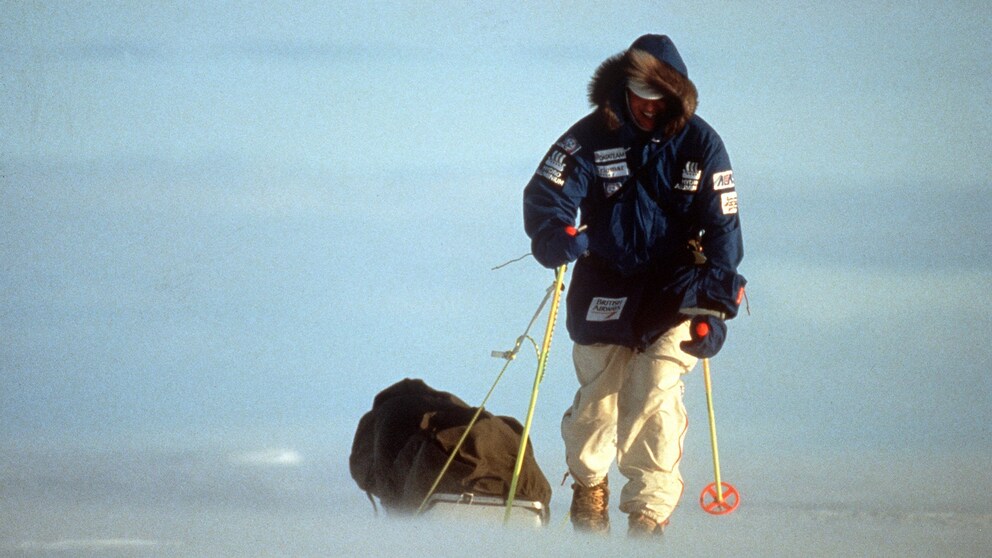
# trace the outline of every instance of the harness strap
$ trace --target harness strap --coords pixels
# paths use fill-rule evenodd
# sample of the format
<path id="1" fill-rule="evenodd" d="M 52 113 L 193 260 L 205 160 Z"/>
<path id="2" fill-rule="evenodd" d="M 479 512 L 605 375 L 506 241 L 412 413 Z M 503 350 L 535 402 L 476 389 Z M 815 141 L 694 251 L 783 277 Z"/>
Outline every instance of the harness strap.
<path id="1" fill-rule="evenodd" d="M 374 517 L 378 517 L 379 514 L 378 507 L 373 496 L 371 492 L 367 491 L 366 490 L 366 495 L 368 499 L 372 505 L 374 512 Z"/>

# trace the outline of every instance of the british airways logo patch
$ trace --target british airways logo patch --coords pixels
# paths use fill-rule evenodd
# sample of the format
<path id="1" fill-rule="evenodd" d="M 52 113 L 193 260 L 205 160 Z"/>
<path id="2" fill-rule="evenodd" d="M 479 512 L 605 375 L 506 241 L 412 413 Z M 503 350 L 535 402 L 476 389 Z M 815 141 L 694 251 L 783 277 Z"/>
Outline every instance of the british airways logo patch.
<path id="1" fill-rule="evenodd" d="M 619 298 L 614 298 L 594 297 L 591 302 L 586 316 L 586 320 L 592 322 L 600 322 L 618 320 L 627 300 L 627 297 Z"/>

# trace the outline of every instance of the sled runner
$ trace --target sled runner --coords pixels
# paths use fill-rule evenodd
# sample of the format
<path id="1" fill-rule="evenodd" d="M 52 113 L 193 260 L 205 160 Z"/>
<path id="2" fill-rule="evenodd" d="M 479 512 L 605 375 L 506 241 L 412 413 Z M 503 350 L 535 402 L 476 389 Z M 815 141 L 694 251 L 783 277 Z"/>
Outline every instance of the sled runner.
<path id="1" fill-rule="evenodd" d="M 498 522 L 503 521 L 507 502 L 504 498 L 488 496 L 478 496 L 470 493 L 452 494 L 436 493 L 429 498 L 426 507 L 422 513 L 430 517 L 449 519 L 475 519 L 491 522 Z M 514 499 L 509 524 L 523 526 L 541 527 L 546 525 L 549 519 L 549 510 L 542 502 Z"/>

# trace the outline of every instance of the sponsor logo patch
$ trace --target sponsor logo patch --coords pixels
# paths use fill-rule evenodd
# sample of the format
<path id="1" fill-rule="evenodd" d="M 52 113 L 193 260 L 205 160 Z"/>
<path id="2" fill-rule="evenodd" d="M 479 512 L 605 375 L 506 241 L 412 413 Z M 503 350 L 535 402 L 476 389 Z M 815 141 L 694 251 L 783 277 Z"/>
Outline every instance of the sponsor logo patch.
<path id="1" fill-rule="evenodd" d="M 721 203 L 722 211 L 723 215 L 738 214 L 738 196 L 736 191 L 721 194 Z"/>
<path id="2" fill-rule="evenodd" d="M 621 147 L 622 148 L 616 148 L 597 151 L 594 152 L 594 159 L 595 163 L 606 163 L 625 160 L 626 156 L 626 149 Z"/>
<path id="3" fill-rule="evenodd" d="M 538 175 L 543 177 L 558 187 L 563 187 L 564 185 L 570 160 L 567 154 L 554 148 L 552 148 L 542 165 L 537 172 Z"/>
<path id="4" fill-rule="evenodd" d="M 603 185 L 606 197 L 610 197 L 615 194 L 622 188 L 623 184 L 619 182 L 608 182 Z"/>
<path id="5" fill-rule="evenodd" d="M 626 162 L 622 162 L 618 163 L 605 165 L 597 165 L 597 173 L 599 177 L 607 179 L 624 177 L 629 175 L 629 169 Z"/>
<path id="6" fill-rule="evenodd" d="M 566 154 L 556 150 L 549 154 L 544 163 L 546 165 L 560 172 L 565 170 L 566 166 Z"/>
<path id="7" fill-rule="evenodd" d="M 581 146 L 576 139 L 571 135 L 569 135 L 556 142 L 556 145 L 570 155 L 573 155 L 581 149 Z"/>
<path id="8" fill-rule="evenodd" d="M 618 320 L 627 300 L 627 297 L 619 298 L 612 298 L 594 297 L 591 302 L 587 313 L 586 320 L 592 322 L 600 322 Z"/>
<path id="9" fill-rule="evenodd" d="M 716 191 L 728 189 L 733 189 L 735 186 L 732 170 L 725 171 L 713 174 L 713 189 Z"/>
<path id="10" fill-rule="evenodd" d="M 702 177 L 702 173 L 698 162 L 688 161 L 682 172 L 681 181 L 675 187 L 676 190 L 691 192 L 696 192 L 698 189 L 700 181 Z"/>

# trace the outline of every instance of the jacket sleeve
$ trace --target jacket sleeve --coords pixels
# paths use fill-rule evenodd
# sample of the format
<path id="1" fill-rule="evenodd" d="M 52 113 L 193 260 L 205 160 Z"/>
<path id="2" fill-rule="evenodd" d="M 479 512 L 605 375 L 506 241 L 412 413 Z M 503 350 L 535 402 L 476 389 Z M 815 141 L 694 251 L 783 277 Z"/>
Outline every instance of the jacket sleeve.
<path id="1" fill-rule="evenodd" d="M 736 271 L 743 257 L 743 241 L 739 216 L 737 192 L 730 160 L 722 141 L 714 132 L 707 144 L 707 152 L 704 162 L 696 215 L 702 235 L 701 243 L 706 262 L 694 271 L 695 279 L 689 283 L 681 307 L 682 313 L 687 315 L 710 314 L 725 319 L 733 318 L 737 314 L 747 280 Z"/>
<path id="2" fill-rule="evenodd" d="M 581 202 L 585 197 L 592 177 L 587 164 L 577 155 L 581 148 L 572 136 L 566 135 L 551 147 L 524 190 L 523 205 L 525 231 L 531 239 L 532 254 L 545 267 L 556 267 L 559 256 L 556 252 L 560 246 L 565 227 L 575 225 Z"/>

